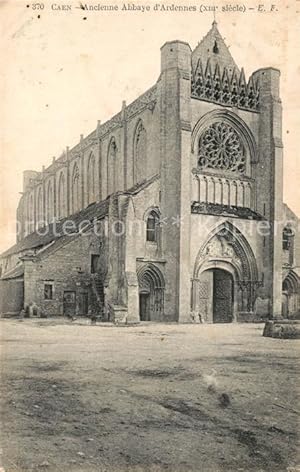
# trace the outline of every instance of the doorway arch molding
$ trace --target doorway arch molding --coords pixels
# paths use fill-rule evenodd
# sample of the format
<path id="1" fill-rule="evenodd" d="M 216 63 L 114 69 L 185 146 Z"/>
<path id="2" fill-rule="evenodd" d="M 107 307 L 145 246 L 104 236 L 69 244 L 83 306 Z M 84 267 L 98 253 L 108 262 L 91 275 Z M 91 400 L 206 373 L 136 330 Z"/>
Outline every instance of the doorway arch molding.
<path id="1" fill-rule="evenodd" d="M 196 257 L 193 274 L 193 279 L 198 279 L 199 275 L 211 265 L 211 268 L 221 268 L 226 265 L 228 272 L 228 268 L 234 268 L 235 275 L 235 279 L 240 281 L 247 280 L 258 281 L 258 271 L 255 257 L 251 247 L 247 240 L 240 230 L 229 221 L 225 221 L 214 228 L 209 234 L 205 242 L 201 247 Z M 210 254 L 209 248 L 213 240 L 219 240 L 221 249 L 219 254 Z"/>
<path id="2" fill-rule="evenodd" d="M 299 313 L 300 307 L 300 279 L 298 275 L 294 270 L 291 269 L 284 273 L 282 287 L 282 309 L 284 317 L 289 317 Z"/>
<path id="3" fill-rule="evenodd" d="M 162 321 L 164 314 L 164 294 L 165 284 L 163 275 L 160 269 L 152 263 L 147 263 L 138 269 L 137 272 L 139 296 L 139 312 L 140 320 L 145 321 Z"/>
<path id="4" fill-rule="evenodd" d="M 138 279 L 139 289 L 140 290 L 144 288 L 145 290 L 149 283 L 153 285 L 154 288 L 158 289 L 164 289 L 165 285 L 164 280 L 164 278 L 160 269 L 153 264 L 149 263 L 144 265 L 137 270 L 137 275 Z"/>
<path id="5" fill-rule="evenodd" d="M 241 280 L 241 272 L 239 267 L 235 264 L 229 261 L 227 261 L 220 259 L 215 259 L 210 261 L 206 261 L 202 264 L 198 273 L 198 278 L 204 272 L 208 270 L 219 269 L 227 272 L 231 274 L 233 278 L 234 282 Z"/>
<path id="6" fill-rule="evenodd" d="M 191 303 L 191 309 L 192 311 L 200 314 L 202 322 L 210 321 L 208 319 L 214 320 L 216 314 L 212 307 L 214 304 L 214 296 L 211 300 L 211 309 L 207 311 L 207 306 L 205 309 L 205 313 L 203 313 L 203 302 L 208 302 L 209 295 L 203 296 L 203 283 L 207 287 L 204 291 L 208 290 L 207 281 L 201 277 L 209 273 L 214 274 L 216 271 L 225 273 L 230 275 L 233 283 L 232 288 L 232 313 L 230 321 L 237 321 L 239 309 L 243 304 L 243 296 L 238 283 L 241 279 L 242 276 L 240 267 L 231 261 L 222 259 L 215 258 L 214 260 L 207 260 L 202 263 L 200 267 L 196 278 L 192 279 L 191 292 L 192 296 Z M 214 283 L 211 289 L 214 293 Z M 202 299 L 204 298 L 208 297 L 206 301 Z M 210 315 L 209 315 L 208 311 L 211 311 Z"/>
<path id="7" fill-rule="evenodd" d="M 300 279 L 298 275 L 292 270 L 289 270 L 285 276 L 283 280 L 283 289 L 288 292 L 291 293 L 299 293 L 300 285 Z"/>

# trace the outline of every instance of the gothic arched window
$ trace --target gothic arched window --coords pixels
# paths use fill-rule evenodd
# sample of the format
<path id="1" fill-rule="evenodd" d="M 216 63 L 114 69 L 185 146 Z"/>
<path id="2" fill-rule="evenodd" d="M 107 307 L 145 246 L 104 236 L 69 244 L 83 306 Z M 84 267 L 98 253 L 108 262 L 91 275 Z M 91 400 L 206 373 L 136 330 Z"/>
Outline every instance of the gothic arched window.
<path id="1" fill-rule="evenodd" d="M 200 136 L 198 143 L 198 167 L 202 170 L 225 172 L 232 172 L 242 174 L 246 174 L 246 151 L 241 138 L 236 130 L 226 122 L 215 122 L 207 128 L 204 131 Z"/>
<path id="2" fill-rule="evenodd" d="M 42 189 L 40 186 L 37 193 L 36 209 L 37 208 L 36 214 L 37 216 L 37 226 L 40 227 L 44 225 L 43 216 L 43 200 Z"/>
<path id="3" fill-rule="evenodd" d="M 117 167 L 118 161 L 118 151 L 116 143 L 115 138 L 113 137 L 110 142 L 108 150 L 108 156 L 107 165 L 108 173 L 107 177 L 108 193 L 109 195 L 113 193 L 117 190 L 117 179 L 118 165 Z"/>
<path id="4" fill-rule="evenodd" d="M 96 182 L 95 175 L 95 159 L 93 154 L 91 154 L 88 161 L 87 174 L 87 181 L 88 205 L 96 200 L 96 195 L 95 182 Z"/>
<path id="5" fill-rule="evenodd" d="M 140 120 L 136 128 L 134 139 L 134 183 L 137 183 L 145 178 L 145 168 L 147 161 L 147 134 L 142 121 Z"/>
<path id="6" fill-rule="evenodd" d="M 62 171 L 59 177 L 58 190 L 58 217 L 61 218 L 65 216 L 66 216 L 66 201 L 65 182 L 65 177 L 63 172 Z"/>
<path id="7" fill-rule="evenodd" d="M 50 181 L 48 182 L 47 193 L 47 222 L 50 223 L 52 222 L 54 215 L 53 206 L 54 208 L 53 201 L 53 189 L 52 182 Z"/>
<path id="8" fill-rule="evenodd" d="M 33 195 L 30 195 L 29 202 L 29 227 L 30 231 L 33 231 L 34 229 L 34 200 Z"/>
<path id="9" fill-rule="evenodd" d="M 294 261 L 294 231 L 290 226 L 286 226 L 283 230 L 282 239 L 282 248 L 284 252 L 283 255 L 283 263 L 286 264 L 293 265 Z"/>
<path id="10" fill-rule="evenodd" d="M 283 231 L 283 235 L 282 244 L 283 250 L 290 250 L 292 244 L 293 238 L 293 231 L 291 228 L 287 227 L 285 227 Z"/>
<path id="11" fill-rule="evenodd" d="M 155 210 L 152 210 L 148 216 L 146 224 L 146 240 L 152 242 L 158 242 L 160 220 L 159 215 Z"/>
<path id="12" fill-rule="evenodd" d="M 72 197 L 72 213 L 75 213 L 79 211 L 80 207 L 80 195 L 79 174 L 79 170 L 77 164 L 75 164 L 73 169 L 72 180 L 72 193 L 71 191 Z"/>

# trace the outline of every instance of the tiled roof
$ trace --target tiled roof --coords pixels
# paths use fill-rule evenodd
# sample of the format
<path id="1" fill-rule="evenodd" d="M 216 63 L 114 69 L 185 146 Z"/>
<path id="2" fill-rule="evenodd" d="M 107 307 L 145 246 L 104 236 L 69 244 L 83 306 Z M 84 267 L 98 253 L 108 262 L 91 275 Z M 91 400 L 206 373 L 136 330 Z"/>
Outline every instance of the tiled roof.
<path id="1" fill-rule="evenodd" d="M 98 203 L 91 204 L 86 208 L 74 214 L 42 228 L 28 235 L 13 246 L 0 255 L 2 257 L 6 257 L 10 255 L 26 251 L 32 249 L 32 250 L 41 248 L 48 245 L 54 241 L 62 238 L 66 234 L 63 230 L 65 222 L 74 221 L 74 233 L 76 234 L 81 223 L 87 220 L 92 222 L 95 218 L 100 219 L 108 214 L 109 196 L 106 199 Z M 116 194 L 129 194 L 133 195 L 141 191 L 154 182 L 154 181 L 159 179 L 159 175 L 157 174 L 149 178 L 144 180 L 125 191 L 116 192 Z M 70 237 L 71 230 L 69 225 L 68 227 L 68 237 Z"/>
<path id="2" fill-rule="evenodd" d="M 1 280 L 5 280 L 14 279 L 23 276 L 24 272 L 24 269 L 23 264 L 19 264 L 11 270 L 2 276 Z"/>
<path id="3" fill-rule="evenodd" d="M 63 226 L 66 221 L 73 221 L 74 225 L 74 233 L 82 221 L 89 220 L 91 221 L 95 218 L 102 218 L 107 214 L 108 208 L 108 200 L 105 200 L 99 203 L 94 203 L 79 212 L 58 221 L 50 224 L 28 235 L 6 251 L 0 255 L 1 257 L 5 257 L 9 255 L 22 252 L 31 249 L 37 249 L 49 244 L 54 241 L 62 237 L 64 233 L 63 230 L 64 226 Z M 68 225 L 68 232 L 71 233 L 70 227 Z"/>
<path id="4" fill-rule="evenodd" d="M 136 194 L 143 190 L 150 185 L 155 181 L 159 179 L 159 174 L 156 174 L 151 177 L 140 182 L 141 183 L 136 184 L 128 190 L 121 193 L 130 194 Z"/>

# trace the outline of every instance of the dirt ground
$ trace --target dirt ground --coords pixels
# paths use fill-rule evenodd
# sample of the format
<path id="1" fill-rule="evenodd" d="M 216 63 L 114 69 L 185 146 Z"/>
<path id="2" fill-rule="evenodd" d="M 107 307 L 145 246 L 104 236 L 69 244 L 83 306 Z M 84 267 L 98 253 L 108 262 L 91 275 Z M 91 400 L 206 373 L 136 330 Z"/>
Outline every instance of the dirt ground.
<path id="1" fill-rule="evenodd" d="M 1 320 L 1 416 L 2 462 L 5 472 L 20 471 L 70 472 L 151 471 L 195 471 L 204 472 L 293 471 L 300 461 L 297 451 L 300 412 L 297 358 L 299 354 L 300 341 L 262 338 L 263 325 L 258 324 L 207 325 L 143 324 L 135 327 L 91 326 L 85 321 L 72 323 L 67 321 L 30 319 L 22 322 L 15 320 Z"/>

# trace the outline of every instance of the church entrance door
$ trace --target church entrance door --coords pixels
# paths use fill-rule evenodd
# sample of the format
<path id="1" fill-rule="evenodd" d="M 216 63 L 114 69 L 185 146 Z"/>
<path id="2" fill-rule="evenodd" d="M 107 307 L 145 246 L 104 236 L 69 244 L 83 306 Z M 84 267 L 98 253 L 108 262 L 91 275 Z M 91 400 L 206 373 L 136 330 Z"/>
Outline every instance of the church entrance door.
<path id="1" fill-rule="evenodd" d="M 207 270 L 201 273 L 200 277 L 197 284 L 198 288 L 196 302 L 196 311 L 199 313 L 201 322 L 228 323 L 233 321 L 234 302 L 233 279 L 232 275 L 226 270 L 216 268 Z"/>
<path id="2" fill-rule="evenodd" d="M 139 295 L 139 313 L 141 321 L 163 321 L 164 294 L 164 280 L 160 269 L 153 264 L 148 264 L 141 267 L 138 271 Z"/>
<path id="3" fill-rule="evenodd" d="M 213 323 L 227 323 L 232 322 L 233 318 L 233 280 L 232 275 L 228 272 L 224 270 L 218 269 L 213 270 Z"/>
<path id="4" fill-rule="evenodd" d="M 150 293 L 140 293 L 139 296 L 140 317 L 140 320 L 143 321 L 150 321 Z"/>

